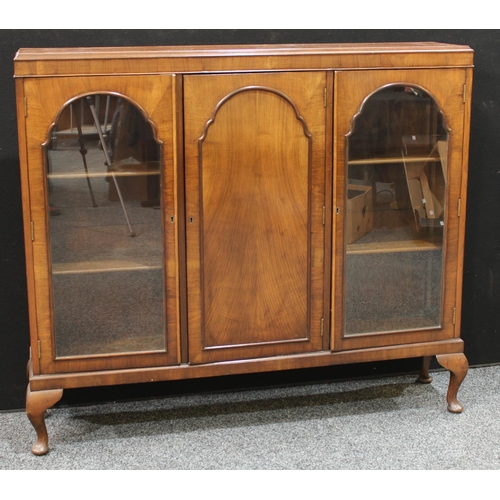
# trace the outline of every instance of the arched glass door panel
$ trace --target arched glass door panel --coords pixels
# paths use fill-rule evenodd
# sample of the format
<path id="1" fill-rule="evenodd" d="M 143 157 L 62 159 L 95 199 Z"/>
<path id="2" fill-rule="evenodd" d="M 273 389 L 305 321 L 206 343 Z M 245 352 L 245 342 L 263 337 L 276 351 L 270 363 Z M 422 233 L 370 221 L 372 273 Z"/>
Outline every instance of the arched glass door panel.
<path id="1" fill-rule="evenodd" d="M 448 146 L 448 132 L 443 115 L 431 95 L 418 87 L 399 84 L 382 88 L 367 98 L 358 114 L 353 120 L 351 131 L 347 138 L 346 226 L 345 293 L 345 336 L 435 328 L 441 326 L 442 280 Z"/>
<path id="2" fill-rule="evenodd" d="M 160 172 L 161 148 L 155 140 L 152 127 L 140 109 L 122 96 L 107 94 L 85 96 L 69 103 L 59 114 L 45 149 L 46 156 L 52 288 L 53 327 L 57 357 L 98 355 L 102 354 L 161 350 L 165 349 L 164 304 Z"/>

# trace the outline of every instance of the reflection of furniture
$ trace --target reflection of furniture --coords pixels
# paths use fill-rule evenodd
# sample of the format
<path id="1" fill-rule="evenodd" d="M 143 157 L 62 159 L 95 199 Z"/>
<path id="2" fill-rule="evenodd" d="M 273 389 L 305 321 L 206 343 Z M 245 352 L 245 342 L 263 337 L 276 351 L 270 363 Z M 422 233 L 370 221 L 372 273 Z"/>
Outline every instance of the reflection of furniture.
<path id="1" fill-rule="evenodd" d="M 353 184 L 348 184 L 346 206 L 346 240 L 347 244 L 353 243 L 372 230 L 373 226 L 373 196 L 371 187 Z"/>
<path id="2" fill-rule="evenodd" d="M 131 157 L 120 161 L 116 161 L 112 163 L 111 167 L 116 179 L 124 201 L 139 201 L 145 205 L 151 205 L 158 204 L 160 183 L 159 178 L 159 161 L 150 161 L 140 162 Z M 109 188 L 109 200 L 114 201 L 119 201 L 116 183 L 110 183 Z"/>
<path id="3" fill-rule="evenodd" d="M 145 205 L 153 206 L 159 204 L 159 196 L 160 178 L 158 148 L 153 136 L 150 124 L 146 123 L 142 114 L 134 105 L 123 99 L 119 99 L 117 109 L 113 118 L 113 123 L 110 135 L 109 148 L 110 154 L 109 170 L 117 181 L 110 184 L 109 199 L 115 201 L 121 197 L 126 201 L 135 200 L 140 201 Z"/>
<path id="4" fill-rule="evenodd" d="M 465 219 L 466 172 L 473 54 L 468 47 L 432 44 L 201 47 L 50 50 L 24 49 L 16 57 L 21 162 L 25 211 L 32 353 L 26 409 L 39 437 L 32 451 L 41 455 L 49 450 L 43 412 L 60 399 L 63 389 L 282 370 L 415 357 L 424 358 L 419 381 L 428 382 L 431 355 L 452 374 L 447 399 L 449 411 L 461 412 L 456 393 L 468 369 L 460 334 L 461 280 Z M 164 269 L 158 280 L 163 290 L 164 345 L 107 354 L 102 345 L 81 355 L 58 356 L 51 303 L 50 246 L 47 228 L 42 150 L 50 124 L 71 97 L 95 93 L 119 95 L 134 105 L 150 124 L 163 153 L 160 160 L 162 232 L 157 241 L 163 250 Z M 405 184 L 401 142 L 386 144 L 389 131 L 380 126 L 383 112 L 407 124 L 410 120 L 391 99 L 375 102 L 368 98 L 393 84 L 402 103 L 424 88 L 444 116 L 453 145 L 441 165 L 446 165 L 445 224 L 440 234 L 413 235 L 406 225 L 394 231 L 379 224 L 354 243 L 346 245 L 346 188 L 351 168 L 384 165 L 385 173 L 396 171 L 397 183 Z M 412 280 L 419 284 L 413 324 L 405 317 L 398 328 L 395 317 L 389 327 L 349 297 L 362 293 L 390 305 L 410 296 Z M 431 273 L 437 266 L 436 280 L 443 278 L 437 316 L 428 328 L 420 322 L 422 310 L 436 302 L 418 273 Z M 430 135 L 435 124 L 428 120 L 430 98 L 426 98 L 411 122 Z M 370 158 L 348 153 L 367 150 L 358 131 L 377 129 Z M 100 265 L 104 282 L 121 271 L 119 254 Z M 389 271 L 397 258 L 404 273 L 384 282 L 384 265 Z M 147 317 L 148 299 L 137 302 L 134 317 Z M 386 183 L 391 195 L 384 203 L 399 207 L 405 200 L 392 200 L 392 184 L 382 177 L 375 182 Z M 346 318 L 353 310 L 360 329 L 346 332 Z M 385 296 L 367 289 L 370 283 L 386 286 Z M 362 106 L 372 119 L 363 122 L 358 119 Z M 78 282 L 75 267 L 64 269 Z M 353 267 L 358 275 L 346 280 Z M 25 98 L 29 114 L 21 112 Z M 87 78 L 59 76 L 63 73 Z M 353 132 L 353 123 L 363 124 Z M 125 306 L 119 314 L 131 313 Z"/>
<path id="5" fill-rule="evenodd" d="M 52 149 L 58 149 L 58 141 L 62 139 L 83 137 L 85 140 L 98 139 L 98 133 L 94 118 L 82 98 L 71 106 L 67 107 L 58 119 L 57 126 L 53 128 L 51 145 Z M 100 96 L 96 96 L 95 104 L 96 110 L 105 137 L 110 129 L 111 125 L 110 116 L 112 115 L 116 100 L 109 94 L 105 99 L 105 103 L 102 107 Z"/>
<path id="6" fill-rule="evenodd" d="M 446 177 L 447 173 L 447 142 L 442 140 L 437 142 L 428 154 L 420 154 L 418 160 L 412 160 L 416 155 L 408 155 L 415 147 L 416 138 L 410 138 L 404 143 L 403 152 L 403 159 L 406 179 L 417 229 L 423 227 L 438 227 L 444 224 L 443 219 Z"/>

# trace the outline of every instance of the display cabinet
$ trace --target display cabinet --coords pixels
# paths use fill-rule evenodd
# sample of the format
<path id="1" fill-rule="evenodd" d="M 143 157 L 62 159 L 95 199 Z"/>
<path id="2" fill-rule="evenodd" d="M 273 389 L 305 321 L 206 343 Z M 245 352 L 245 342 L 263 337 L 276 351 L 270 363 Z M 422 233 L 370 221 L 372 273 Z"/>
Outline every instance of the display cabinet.
<path id="1" fill-rule="evenodd" d="M 21 49 L 15 57 L 15 67 L 31 340 L 26 411 L 38 435 L 32 453 L 45 454 L 49 448 L 43 413 L 60 400 L 64 389 L 283 370 L 403 358 L 423 358 L 419 382 L 430 382 L 429 365 L 432 355 L 451 373 L 447 401 L 450 412 L 463 411 L 456 394 L 468 368 L 460 333 L 462 274 L 473 53 L 469 47 L 435 43 L 357 44 L 45 49 Z"/>

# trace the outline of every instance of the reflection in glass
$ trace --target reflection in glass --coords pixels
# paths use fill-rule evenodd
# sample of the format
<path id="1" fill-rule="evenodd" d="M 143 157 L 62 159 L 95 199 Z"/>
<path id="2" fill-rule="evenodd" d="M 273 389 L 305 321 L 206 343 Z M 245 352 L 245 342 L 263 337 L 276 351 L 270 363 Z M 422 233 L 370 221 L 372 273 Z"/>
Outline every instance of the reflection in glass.
<path id="1" fill-rule="evenodd" d="M 164 349 L 162 229 L 160 205 L 160 149 L 153 137 L 152 128 L 139 109 L 124 98 L 106 94 L 84 97 L 69 104 L 61 111 L 46 150 L 53 295 L 54 326 L 57 357 L 157 350 Z"/>
<path id="2" fill-rule="evenodd" d="M 412 86 L 392 85 L 375 92 L 365 102 L 353 122 L 352 130 L 347 140 L 348 153 L 346 211 L 345 326 L 345 336 L 373 333 L 439 327 L 441 322 L 443 247 L 448 135 L 442 114 L 431 96 L 421 89 Z"/>

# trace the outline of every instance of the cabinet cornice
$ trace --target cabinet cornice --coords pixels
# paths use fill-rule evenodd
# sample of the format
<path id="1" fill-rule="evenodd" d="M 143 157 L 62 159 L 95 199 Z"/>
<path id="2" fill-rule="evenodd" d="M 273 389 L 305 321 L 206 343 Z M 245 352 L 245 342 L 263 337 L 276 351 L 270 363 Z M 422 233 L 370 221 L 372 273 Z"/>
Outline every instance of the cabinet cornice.
<path id="1" fill-rule="evenodd" d="M 101 47 L 36 49 L 32 48 L 20 49 L 14 59 L 15 77 L 44 76 L 155 73 L 183 73 L 249 71 L 277 71 L 282 70 L 392 68 L 470 67 L 473 63 L 473 51 L 469 46 L 427 42 L 413 43 L 335 44 L 242 45 L 147 47 Z"/>

